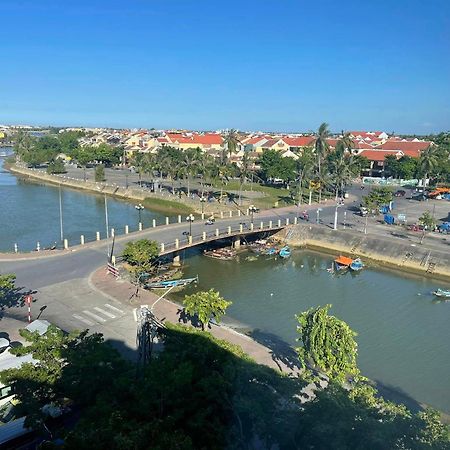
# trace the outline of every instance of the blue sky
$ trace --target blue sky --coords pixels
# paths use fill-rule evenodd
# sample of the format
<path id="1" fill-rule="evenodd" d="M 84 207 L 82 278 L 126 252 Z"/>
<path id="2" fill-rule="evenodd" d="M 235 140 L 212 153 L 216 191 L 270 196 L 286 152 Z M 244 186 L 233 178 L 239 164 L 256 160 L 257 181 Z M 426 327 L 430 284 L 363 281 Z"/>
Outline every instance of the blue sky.
<path id="1" fill-rule="evenodd" d="M 317 128 L 322 121 L 328 122 L 332 130 L 371 129 L 409 133 L 428 133 L 450 129 L 450 0 L 349 0 L 316 2 L 312 0 L 111 0 L 99 1 L 1 0 L 0 8 L 0 123 L 30 123 L 35 124 L 206 129 L 237 128 L 244 130 L 306 131 Z"/>

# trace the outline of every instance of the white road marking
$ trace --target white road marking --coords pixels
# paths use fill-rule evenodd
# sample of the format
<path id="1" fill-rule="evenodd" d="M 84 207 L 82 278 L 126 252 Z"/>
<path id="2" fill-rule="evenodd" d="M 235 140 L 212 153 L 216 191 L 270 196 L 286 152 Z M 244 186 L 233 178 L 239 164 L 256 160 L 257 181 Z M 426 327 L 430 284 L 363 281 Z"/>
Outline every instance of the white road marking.
<path id="1" fill-rule="evenodd" d="M 124 314 L 124 311 L 109 304 L 105 304 L 103 305 L 111 309 L 116 312 Z"/>
<path id="2" fill-rule="evenodd" d="M 84 310 L 83 313 L 90 316 L 96 320 L 100 322 L 106 322 L 106 319 L 103 318 L 87 310 Z"/>
<path id="3" fill-rule="evenodd" d="M 76 314 L 73 314 L 73 317 L 77 319 L 90 326 L 92 326 L 95 324 L 87 319 L 83 318 L 83 317 Z"/>
<path id="4" fill-rule="evenodd" d="M 94 307 L 93 309 L 103 314 L 108 317 L 113 319 L 117 317 L 116 316 L 107 311 L 106 311 L 99 307 Z"/>

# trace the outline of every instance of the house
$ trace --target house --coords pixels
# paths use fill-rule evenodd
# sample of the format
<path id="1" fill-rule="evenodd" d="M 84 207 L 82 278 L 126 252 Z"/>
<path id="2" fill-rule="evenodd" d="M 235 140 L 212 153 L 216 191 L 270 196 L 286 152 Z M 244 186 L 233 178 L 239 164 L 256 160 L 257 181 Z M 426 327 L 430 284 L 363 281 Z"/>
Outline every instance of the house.
<path id="1" fill-rule="evenodd" d="M 376 149 L 385 150 L 395 151 L 399 151 L 408 156 L 415 157 L 419 157 L 422 151 L 435 144 L 431 141 L 407 140 L 398 140 L 390 139 L 382 144 L 376 146 Z"/>

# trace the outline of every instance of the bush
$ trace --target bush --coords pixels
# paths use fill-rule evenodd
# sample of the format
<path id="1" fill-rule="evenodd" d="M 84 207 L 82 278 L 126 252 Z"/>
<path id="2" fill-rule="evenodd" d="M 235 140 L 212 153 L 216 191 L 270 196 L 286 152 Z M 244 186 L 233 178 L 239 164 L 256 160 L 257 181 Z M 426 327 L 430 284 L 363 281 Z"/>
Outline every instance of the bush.
<path id="1" fill-rule="evenodd" d="M 95 181 L 97 182 L 101 182 L 106 181 L 104 167 L 101 163 L 100 165 L 96 166 L 95 171 Z"/>
<path id="2" fill-rule="evenodd" d="M 48 165 L 47 169 L 47 173 L 51 174 L 55 174 L 66 173 L 66 171 L 64 163 L 62 159 L 58 158 L 56 160 L 52 160 Z"/>

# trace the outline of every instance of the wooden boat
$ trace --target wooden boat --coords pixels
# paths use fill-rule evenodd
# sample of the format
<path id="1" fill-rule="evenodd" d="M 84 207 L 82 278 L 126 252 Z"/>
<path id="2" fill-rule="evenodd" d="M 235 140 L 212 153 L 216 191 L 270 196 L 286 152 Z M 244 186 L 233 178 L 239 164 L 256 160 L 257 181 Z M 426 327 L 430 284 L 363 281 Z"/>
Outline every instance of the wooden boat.
<path id="1" fill-rule="evenodd" d="M 221 249 L 209 250 L 207 250 L 203 253 L 205 256 L 217 259 L 224 260 L 231 260 L 235 258 L 236 256 L 236 251 L 231 249 L 225 248 Z"/>
<path id="2" fill-rule="evenodd" d="M 450 290 L 447 290 L 438 288 L 437 290 L 433 291 L 433 294 L 438 297 L 446 298 L 450 298 Z"/>
<path id="3" fill-rule="evenodd" d="M 153 282 L 146 284 L 146 287 L 152 289 L 168 289 L 174 287 L 183 287 L 188 285 L 194 282 L 198 282 L 198 275 L 197 277 L 191 278 L 179 279 Z"/>
<path id="4" fill-rule="evenodd" d="M 338 271 L 343 270 L 345 270 L 349 268 L 353 261 L 351 258 L 347 257 L 340 255 L 342 256 L 340 256 L 334 260 L 335 266 Z"/>
<path id="5" fill-rule="evenodd" d="M 289 258 L 291 255 L 291 251 L 289 247 L 287 246 L 285 246 L 281 248 L 279 252 L 279 256 L 283 258 Z"/>
<path id="6" fill-rule="evenodd" d="M 350 265 L 350 269 L 354 271 L 359 271 L 363 269 L 364 267 L 364 265 L 360 258 L 355 258 Z"/>

